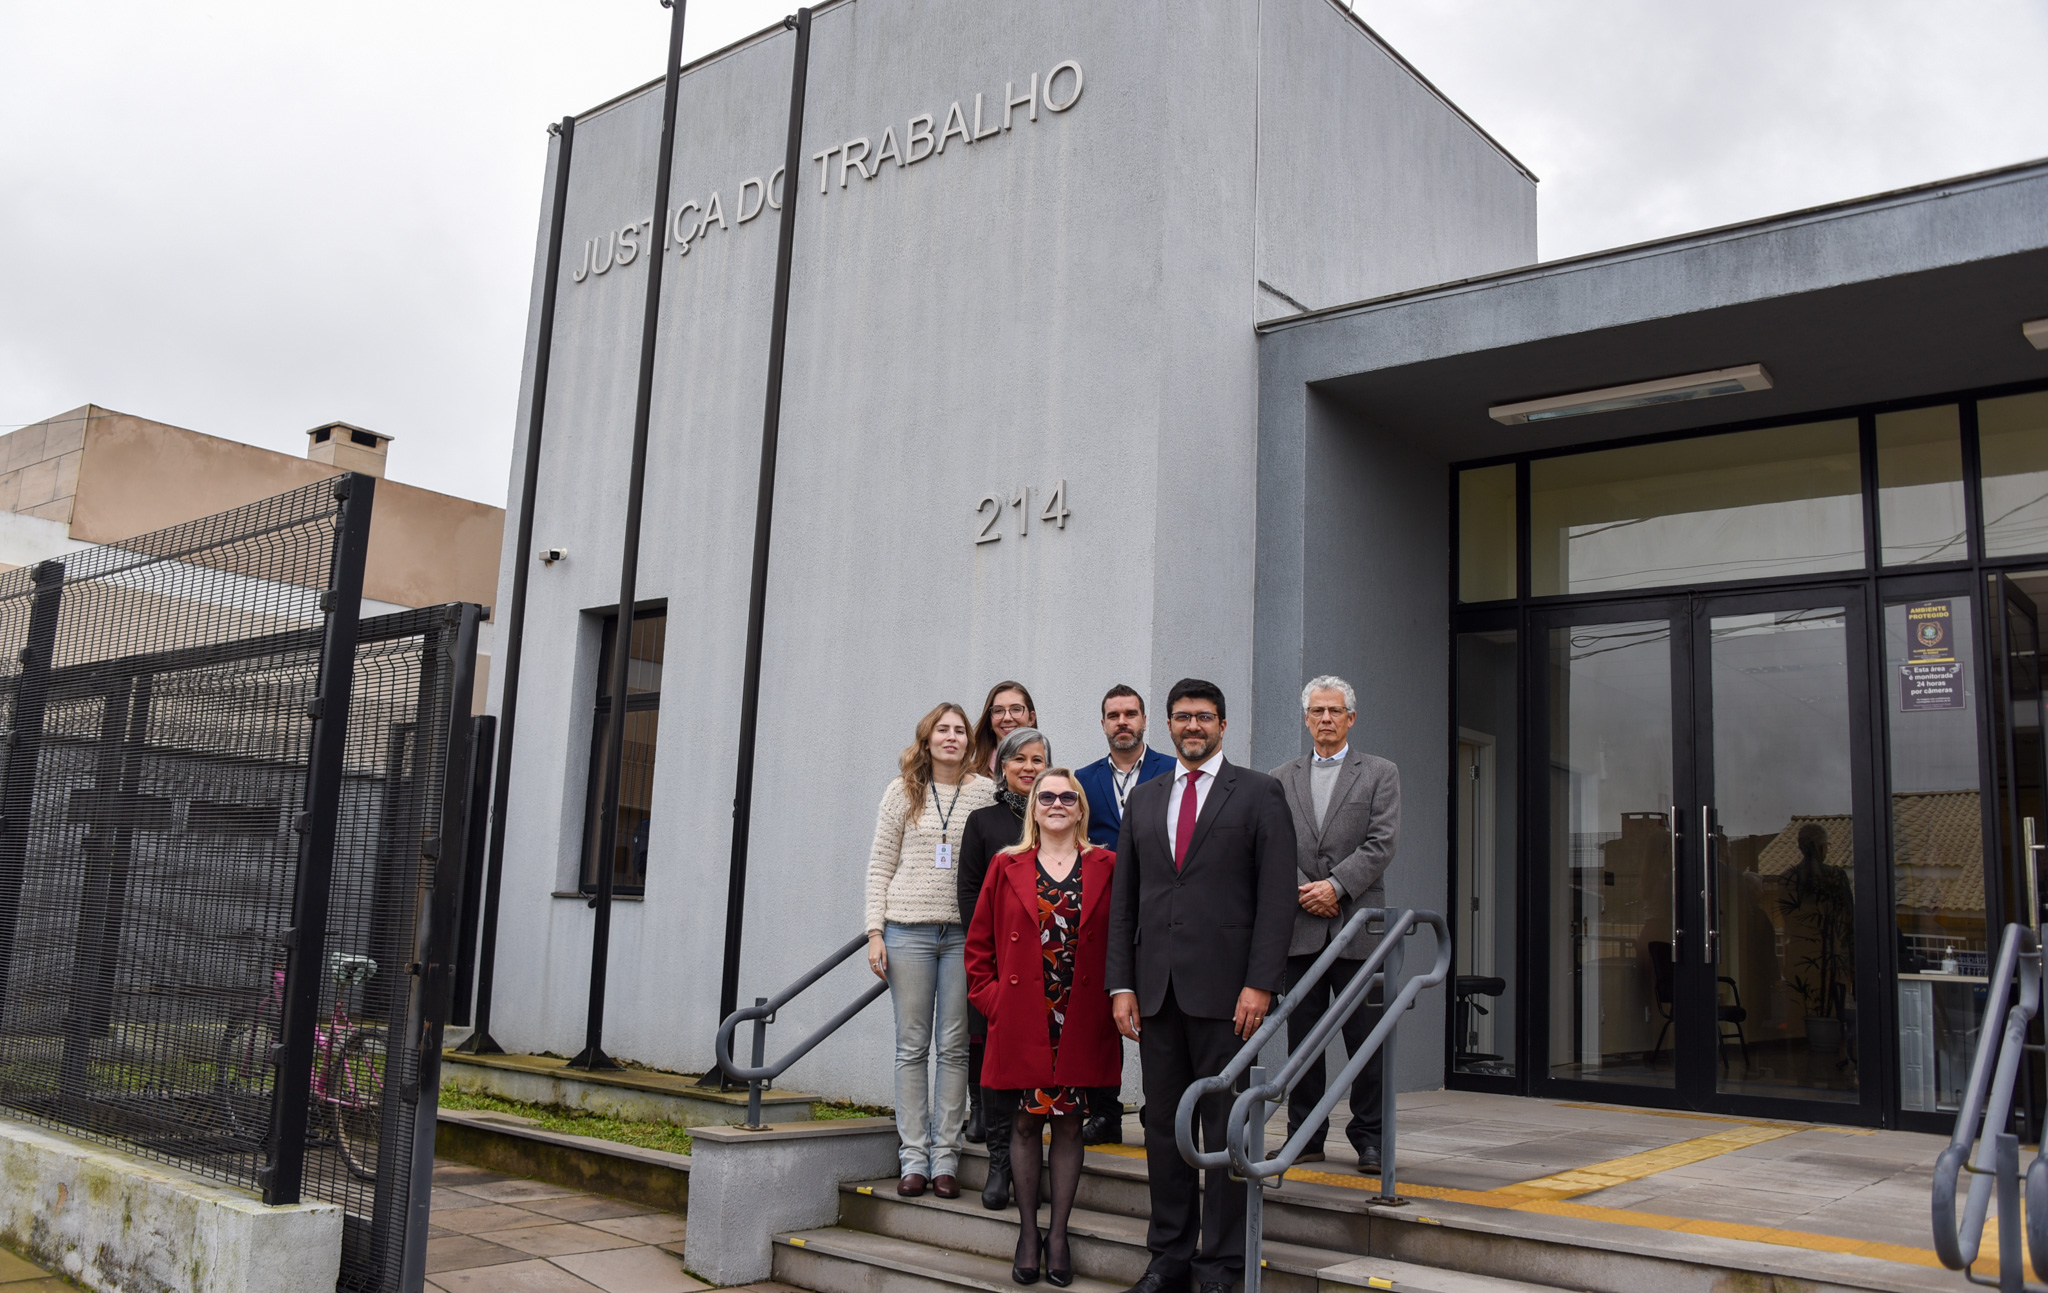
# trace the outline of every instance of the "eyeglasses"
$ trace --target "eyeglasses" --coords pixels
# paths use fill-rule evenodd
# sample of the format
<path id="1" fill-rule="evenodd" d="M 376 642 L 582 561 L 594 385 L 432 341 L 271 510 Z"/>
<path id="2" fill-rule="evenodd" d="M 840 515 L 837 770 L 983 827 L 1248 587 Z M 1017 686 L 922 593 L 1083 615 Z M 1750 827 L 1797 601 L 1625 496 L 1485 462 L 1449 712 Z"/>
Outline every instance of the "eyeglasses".
<path id="1" fill-rule="evenodd" d="M 1339 717 L 1351 712 L 1344 706 L 1316 706 L 1308 709 L 1307 713 L 1313 717 Z"/>
<path id="2" fill-rule="evenodd" d="M 1074 791 L 1059 792 L 1041 791 L 1036 796 L 1038 803 L 1042 806 L 1051 807 L 1056 805 L 1072 808 L 1079 804 L 1079 794 Z"/>
<path id="3" fill-rule="evenodd" d="M 1206 726 L 1220 723 L 1220 716 L 1212 711 L 1198 712 L 1173 712 L 1169 717 L 1172 722 L 1185 725 L 1199 725 Z"/>
<path id="4" fill-rule="evenodd" d="M 1030 712 L 1027 706 L 1020 705 L 1001 706 L 993 707 L 990 712 L 992 717 L 1012 717 L 1023 718 L 1028 716 Z"/>

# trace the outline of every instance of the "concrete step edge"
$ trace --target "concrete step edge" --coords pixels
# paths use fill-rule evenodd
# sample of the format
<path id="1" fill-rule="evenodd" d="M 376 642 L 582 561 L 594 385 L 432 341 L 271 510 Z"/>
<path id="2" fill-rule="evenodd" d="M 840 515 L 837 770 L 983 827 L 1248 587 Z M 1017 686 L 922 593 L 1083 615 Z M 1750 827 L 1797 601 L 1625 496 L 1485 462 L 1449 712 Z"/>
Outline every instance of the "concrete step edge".
<path id="1" fill-rule="evenodd" d="M 776 1237 L 777 1242 L 810 1254 L 882 1268 L 982 1293 L 1014 1293 L 1006 1264 L 1001 1259 L 892 1236 L 838 1227 Z M 1510 1279 L 1428 1267 L 1390 1259 L 1328 1254 L 1335 1262 L 1308 1261 L 1309 1251 L 1295 1246 L 1281 1246 L 1294 1249 L 1293 1255 L 1269 1255 L 1265 1268 L 1309 1278 L 1334 1293 L 1355 1289 L 1383 1293 L 1558 1293 L 1555 1289 Z M 1072 1287 L 1094 1293 L 1119 1293 L 1125 1284 L 1082 1276 Z M 957 1269 L 963 1264 L 982 1271 L 979 1278 Z"/>
<path id="2" fill-rule="evenodd" d="M 687 1211 L 691 1160 L 686 1156 L 549 1130 L 470 1111 L 442 1110 L 436 1116 L 435 1153 L 439 1157 L 569 1188 L 617 1198 L 680 1214 Z"/>
<path id="3" fill-rule="evenodd" d="M 1287 1209 L 1369 1216 L 1374 1224 L 1445 1228 L 1484 1242 L 1547 1244 L 1594 1254 L 1622 1255 L 1723 1273 L 1733 1278 L 1802 1280 L 1821 1288 L 1873 1290 L 1877 1293 L 1920 1293 L 1946 1285 L 1944 1272 L 1868 1257 L 1671 1230 L 1640 1230 L 1597 1219 L 1566 1219 L 1413 1196 L 1404 1207 L 1380 1205 L 1374 1194 L 1303 1182 L 1267 1193 L 1267 1212 Z M 1084 1170 L 1094 1175 L 1143 1180 L 1144 1161 L 1092 1154 Z M 1476 1277 L 1509 1278 L 1472 1271 Z M 970 1192 L 965 1198 L 979 1208 Z M 1468 1262 L 1455 1268 L 1470 1271 Z M 893 1181 L 886 1192 L 893 1199 Z"/>
<path id="4" fill-rule="evenodd" d="M 843 1184 L 841 1192 L 871 1198 L 880 1204 L 920 1209 L 982 1220 L 1014 1230 L 1020 1222 L 1015 1207 L 992 1211 L 982 1208 L 977 1197 L 966 1196 L 952 1201 L 928 1195 L 906 1198 L 896 1194 L 891 1181 L 879 1180 Z M 1076 1206 L 1069 1217 L 1069 1233 L 1098 1242 L 1141 1248 L 1145 1245 L 1144 1219 Z M 1358 1261 L 1360 1254 L 1268 1239 L 1264 1246 L 1267 1268 L 1311 1277 L 1328 1268 Z"/>
<path id="5" fill-rule="evenodd" d="M 1013 1293 L 1019 1287 L 1010 1279 L 1008 1262 L 902 1239 L 837 1228 L 830 1228 L 775 1236 L 774 1244 L 845 1261 L 889 1270 L 980 1293 Z M 1125 1284 L 1078 1275 L 1070 1287 L 1077 1293 L 1122 1293 Z"/>
<path id="6" fill-rule="evenodd" d="M 1396 1293 L 1559 1293 L 1555 1286 L 1539 1285 L 1507 1278 L 1426 1266 L 1383 1258 L 1368 1257 L 1353 1259 L 1341 1265 L 1316 1271 L 1319 1286 L 1332 1286 L 1332 1291 L 1354 1289 Z"/>
<path id="7" fill-rule="evenodd" d="M 736 1107 L 743 1110 L 750 1101 L 746 1089 L 725 1090 L 695 1086 L 698 1075 L 666 1073 L 635 1069 L 594 1071 L 568 1068 L 559 1062 L 539 1061 L 530 1056 L 480 1055 L 443 1049 L 443 1063 L 629 1090 L 681 1100 Z M 763 1106 L 809 1105 L 821 1098 L 809 1093 L 772 1089 L 764 1092 Z"/>
<path id="8" fill-rule="evenodd" d="M 437 1110 L 437 1122 L 467 1126 L 504 1136 L 533 1141 L 579 1151 L 624 1159 L 686 1173 L 691 1169 L 689 1156 L 606 1140 L 544 1129 L 516 1116 L 486 1111 L 452 1110 Z"/>

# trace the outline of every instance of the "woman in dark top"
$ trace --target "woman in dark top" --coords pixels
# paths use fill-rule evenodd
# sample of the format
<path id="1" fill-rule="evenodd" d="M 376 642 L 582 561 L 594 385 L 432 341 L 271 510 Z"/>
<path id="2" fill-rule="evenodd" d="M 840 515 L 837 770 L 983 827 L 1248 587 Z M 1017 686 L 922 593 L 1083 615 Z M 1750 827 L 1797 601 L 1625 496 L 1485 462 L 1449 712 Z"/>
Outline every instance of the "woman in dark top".
<path id="1" fill-rule="evenodd" d="M 1022 840 L 995 855 L 969 928 L 965 956 L 971 1001 L 989 1018 L 985 1074 L 991 1110 L 1006 1105 L 1013 1111 L 1011 1152 L 1020 1223 L 1012 1280 L 1028 1286 L 1042 1277 L 1060 1288 L 1073 1283 L 1072 1259 L 1067 1231 L 1085 1153 L 1082 1133 L 1089 1089 L 1117 1081 L 1123 1057 L 1105 983 L 1109 899 L 1116 858 L 1086 841 L 1086 800 L 1069 770 L 1051 767 L 1037 777 Z M 1050 1123 L 1050 1230 L 1042 1239 L 1037 1227 L 1041 1137 Z"/>
<path id="2" fill-rule="evenodd" d="M 971 922 L 991 859 L 1021 838 L 1029 793 L 1038 775 L 1049 763 L 1049 742 L 1033 727 L 1011 729 L 995 749 L 996 763 L 1003 773 L 996 802 L 969 815 L 965 823 L 957 884 L 962 922 Z M 987 1142 L 990 1164 L 982 1199 L 984 1207 L 996 1211 L 1008 1206 L 1011 1195 L 1009 1106 L 991 1101 L 981 1082 L 980 1070 L 984 1052 L 985 1020 L 970 1007 L 969 1083 L 970 1106 L 967 1139 Z"/>
<path id="3" fill-rule="evenodd" d="M 1025 727 L 1036 728 L 1035 704 L 1028 690 L 1020 682 L 1005 680 L 994 685 L 987 694 L 982 712 L 973 729 L 973 742 L 970 748 L 969 764 L 993 779 L 999 779 L 998 770 L 1000 742 L 1013 730 Z"/>

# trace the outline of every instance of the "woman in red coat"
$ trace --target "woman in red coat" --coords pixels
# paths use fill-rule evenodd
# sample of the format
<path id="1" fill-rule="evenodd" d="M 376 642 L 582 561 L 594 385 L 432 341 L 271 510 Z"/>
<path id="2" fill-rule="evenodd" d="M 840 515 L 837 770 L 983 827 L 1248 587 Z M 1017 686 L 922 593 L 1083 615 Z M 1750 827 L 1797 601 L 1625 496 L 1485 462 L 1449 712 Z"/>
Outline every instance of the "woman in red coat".
<path id="1" fill-rule="evenodd" d="M 994 1096 L 1015 1101 L 1011 1146 L 1013 1179 L 1021 1221 L 1012 1278 L 1020 1284 L 1036 1283 L 1042 1269 L 1049 1282 L 1064 1288 L 1074 1279 L 1067 1229 L 1081 1174 L 1087 1088 L 1120 1085 L 1122 1053 L 1104 980 L 1109 904 L 1115 854 L 1087 843 L 1087 801 L 1069 769 L 1053 768 L 1038 774 L 1020 843 L 993 858 L 966 940 L 965 955 L 970 1001 L 989 1020 L 982 1080 Z M 1041 1139 L 1050 1119 L 1051 1224 L 1043 1239 L 1036 1226 Z"/>

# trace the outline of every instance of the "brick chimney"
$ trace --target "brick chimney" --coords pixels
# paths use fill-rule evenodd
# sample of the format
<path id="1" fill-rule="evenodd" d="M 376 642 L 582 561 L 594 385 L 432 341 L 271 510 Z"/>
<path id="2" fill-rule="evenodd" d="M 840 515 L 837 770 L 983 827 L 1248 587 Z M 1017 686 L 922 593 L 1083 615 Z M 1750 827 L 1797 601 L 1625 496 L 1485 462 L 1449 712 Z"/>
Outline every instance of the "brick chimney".
<path id="1" fill-rule="evenodd" d="M 307 431 L 309 442 L 307 456 L 312 461 L 330 465 L 340 470 L 359 472 L 380 478 L 384 477 L 390 436 L 337 421 L 318 426 Z"/>

